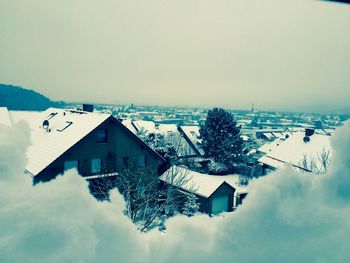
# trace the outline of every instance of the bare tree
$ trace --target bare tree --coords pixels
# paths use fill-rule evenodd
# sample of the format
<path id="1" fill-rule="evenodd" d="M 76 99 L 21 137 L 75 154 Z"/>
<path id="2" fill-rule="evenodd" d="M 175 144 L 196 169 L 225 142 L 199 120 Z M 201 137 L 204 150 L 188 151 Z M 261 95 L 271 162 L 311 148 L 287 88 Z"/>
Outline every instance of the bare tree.
<path id="1" fill-rule="evenodd" d="M 195 188 L 189 183 L 190 179 L 187 175 L 187 170 L 173 166 L 165 173 L 166 184 L 160 182 L 156 167 L 138 167 L 126 168 L 114 177 L 97 177 L 90 181 L 90 190 L 95 197 L 100 200 L 109 200 L 109 191 L 116 187 L 124 197 L 126 204 L 125 214 L 137 225 L 140 231 L 144 232 L 156 227 L 164 228 L 164 223 L 165 219 L 174 215 L 179 211 L 182 211 L 182 207 L 184 203 L 184 195 L 177 189 L 184 188 L 184 184 L 190 190 Z"/>
<path id="2" fill-rule="evenodd" d="M 179 211 L 183 204 L 184 196 L 177 190 L 186 186 L 190 191 L 194 187 L 189 183 L 188 171 L 176 166 L 172 166 L 164 175 L 166 179 L 166 184 L 161 184 L 158 176 L 155 174 L 153 169 L 127 170 L 118 177 L 117 183 L 125 198 L 127 204 L 126 213 L 137 226 L 139 227 L 140 231 L 146 231 L 154 227 L 163 227 L 164 219 L 173 216 Z"/>
<path id="3" fill-rule="evenodd" d="M 305 154 L 299 165 L 299 167 L 303 170 L 307 172 L 312 172 L 318 174 L 323 174 L 326 172 L 331 161 L 330 154 L 330 150 L 326 150 L 324 147 L 321 152 L 315 157 L 308 156 Z"/>

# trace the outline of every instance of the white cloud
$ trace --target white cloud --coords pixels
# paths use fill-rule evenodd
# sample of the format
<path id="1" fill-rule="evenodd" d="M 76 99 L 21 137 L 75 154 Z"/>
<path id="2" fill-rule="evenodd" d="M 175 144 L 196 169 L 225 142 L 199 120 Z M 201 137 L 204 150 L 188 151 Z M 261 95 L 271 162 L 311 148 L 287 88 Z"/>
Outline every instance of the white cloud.
<path id="1" fill-rule="evenodd" d="M 22 125 L 0 129 L 0 226 L 0 262 L 239 262 L 346 262 L 350 256 L 348 245 L 350 230 L 350 135 L 350 121 L 345 126 L 339 129 L 332 140 L 334 157 L 328 174 L 321 176 L 297 174 L 290 168 L 256 180 L 251 184 L 250 193 L 244 203 L 236 212 L 222 217 L 212 218 L 201 216 L 189 218 L 181 216 L 168 220 L 166 235 L 155 230 L 145 235 L 139 234 L 136 229 L 122 213 L 123 202 L 119 194 L 114 194 L 112 203 L 98 203 L 88 194 L 87 185 L 75 172 L 71 171 L 51 182 L 32 187 L 30 179 L 23 174 L 25 148 L 28 144 L 28 133 Z"/>
<path id="2" fill-rule="evenodd" d="M 0 203 L 1 210 L 0 215 L 0 262 L 109 262 L 105 259 L 118 258 L 122 262 L 141 262 L 144 249 L 142 238 L 132 224 L 122 213 L 124 203 L 119 194 L 113 195 L 113 203 L 98 203 L 88 192 L 87 183 L 73 170 L 66 173 L 53 182 L 32 186 L 31 177 L 23 174 L 25 149 L 28 144 L 28 128 L 21 124 L 11 128 L 0 127 L 0 168 L 0 190 L 1 194 Z M 125 253 L 126 248 L 129 253 Z"/>

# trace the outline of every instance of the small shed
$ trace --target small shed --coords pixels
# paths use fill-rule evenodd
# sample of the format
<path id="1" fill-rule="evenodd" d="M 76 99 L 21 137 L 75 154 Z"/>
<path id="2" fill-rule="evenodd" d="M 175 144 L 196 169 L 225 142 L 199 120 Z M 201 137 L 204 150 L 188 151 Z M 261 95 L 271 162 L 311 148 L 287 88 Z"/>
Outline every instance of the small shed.
<path id="1" fill-rule="evenodd" d="M 175 187 L 184 193 L 192 193 L 196 195 L 199 206 L 199 212 L 216 215 L 222 212 L 229 212 L 233 211 L 233 203 L 235 191 L 235 188 L 224 180 L 214 176 L 191 171 L 185 168 L 176 166 L 172 166 L 169 170 L 160 177 L 160 180 L 167 184 Z"/>

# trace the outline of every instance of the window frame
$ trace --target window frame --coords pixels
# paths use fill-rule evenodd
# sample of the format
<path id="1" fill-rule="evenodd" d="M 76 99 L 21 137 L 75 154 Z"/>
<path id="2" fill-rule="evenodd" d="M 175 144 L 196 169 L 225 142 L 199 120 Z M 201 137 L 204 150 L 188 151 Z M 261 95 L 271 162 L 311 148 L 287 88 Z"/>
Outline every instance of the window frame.
<path id="1" fill-rule="evenodd" d="M 90 162 L 90 173 L 93 174 L 97 174 L 101 173 L 102 169 L 102 162 L 101 158 L 92 158 Z M 97 169 L 92 169 L 95 168 L 97 163 L 94 163 L 94 161 L 98 161 L 100 163 L 96 166 L 100 168 L 96 170 Z"/>
<path id="2" fill-rule="evenodd" d="M 108 141 L 108 129 L 104 128 L 100 129 L 99 129 L 97 133 L 97 143 L 107 143 Z M 104 135 L 102 140 L 101 133 L 104 132 Z"/>

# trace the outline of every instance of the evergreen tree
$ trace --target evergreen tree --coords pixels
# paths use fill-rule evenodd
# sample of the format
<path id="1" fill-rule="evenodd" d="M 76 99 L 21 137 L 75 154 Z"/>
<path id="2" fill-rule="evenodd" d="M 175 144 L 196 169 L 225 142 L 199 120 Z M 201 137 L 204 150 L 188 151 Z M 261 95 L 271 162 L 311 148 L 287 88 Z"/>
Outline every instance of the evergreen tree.
<path id="1" fill-rule="evenodd" d="M 241 134 L 240 127 L 237 125 L 235 120 L 231 113 L 221 108 L 215 108 L 208 111 L 207 117 L 205 123 L 201 126 L 200 130 L 200 134 L 202 141 L 202 146 L 205 153 L 208 157 L 212 157 L 215 162 L 220 162 L 225 164 L 229 166 L 233 163 L 238 161 L 242 155 L 243 147 L 243 141 L 240 136 Z"/>
<path id="2" fill-rule="evenodd" d="M 184 202 L 183 213 L 184 214 L 188 216 L 192 216 L 199 212 L 199 206 L 197 202 L 196 201 L 197 198 L 196 197 L 193 193 L 190 194 L 186 196 L 187 199 L 185 203 Z"/>

